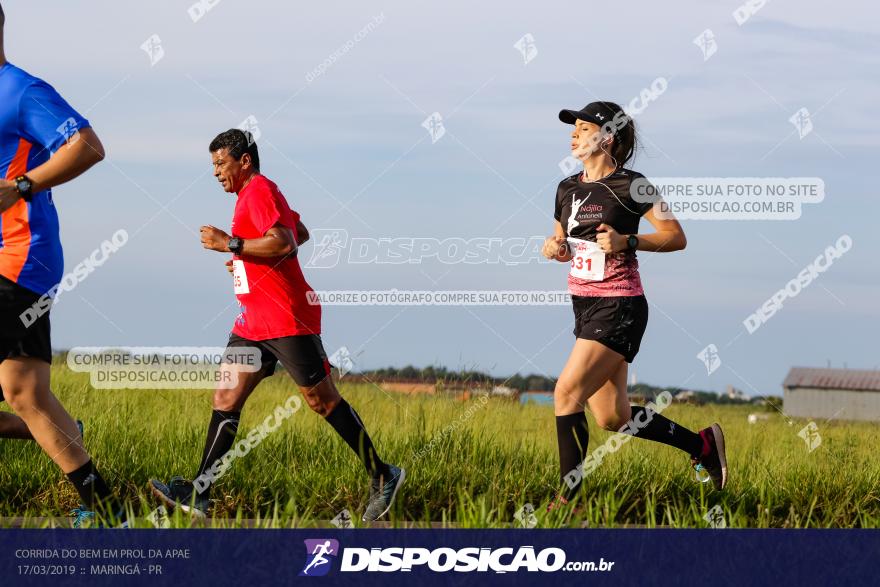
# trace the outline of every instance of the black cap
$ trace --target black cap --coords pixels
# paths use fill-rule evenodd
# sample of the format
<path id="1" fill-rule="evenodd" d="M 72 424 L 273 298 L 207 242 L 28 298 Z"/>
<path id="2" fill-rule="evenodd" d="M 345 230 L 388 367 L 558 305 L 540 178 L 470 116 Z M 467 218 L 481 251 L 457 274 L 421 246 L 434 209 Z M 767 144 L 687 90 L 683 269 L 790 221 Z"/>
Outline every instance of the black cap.
<path id="1" fill-rule="evenodd" d="M 611 102 L 593 102 L 586 105 L 582 110 L 561 110 L 559 114 L 559 119 L 566 124 L 575 124 L 578 119 L 594 123 L 601 126 L 611 122 L 615 115 L 623 111 L 620 106 Z"/>

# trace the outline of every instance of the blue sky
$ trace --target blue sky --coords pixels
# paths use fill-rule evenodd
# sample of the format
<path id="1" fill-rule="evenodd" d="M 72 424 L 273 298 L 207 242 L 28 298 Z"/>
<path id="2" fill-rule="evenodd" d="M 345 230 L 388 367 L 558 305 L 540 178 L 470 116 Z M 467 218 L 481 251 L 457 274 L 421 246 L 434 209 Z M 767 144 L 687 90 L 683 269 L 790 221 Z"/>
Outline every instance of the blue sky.
<path id="1" fill-rule="evenodd" d="M 52 310 L 55 347 L 91 345 L 222 345 L 237 311 L 222 256 L 201 250 L 197 234 L 201 223 L 228 227 L 234 201 L 212 179 L 206 145 L 215 134 L 253 115 L 258 120 L 263 171 L 277 183 L 310 229 L 346 229 L 350 237 L 519 237 L 550 234 L 559 161 L 567 154 L 569 128 L 556 119 L 559 108 L 577 108 L 598 97 L 627 103 L 660 75 L 668 80 L 668 89 L 637 118 L 644 147 L 631 167 L 649 176 L 822 177 L 827 188 L 824 202 L 807 206 L 797 221 L 687 221 L 688 249 L 675 254 L 639 254 L 652 313 L 640 354 L 631 368 L 644 383 L 720 390 L 730 383 L 752 394 L 778 394 L 789 366 L 879 367 L 872 324 L 878 317 L 876 194 L 870 183 L 880 130 L 875 107 L 880 40 L 876 7 L 866 2 L 838 2 L 834 8 L 770 1 L 740 27 L 732 15 L 739 2 L 638 3 L 620 8 L 595 3 L 543 2 L 515 8 L 508 3 L 328 3 L 305 7 L 282 2 L 222 0 L 195 23 L 187 12 L 192 3 L 59 2 L 49 11 L 39 3 L 5 2 L 7 59 L 46 79 L 89 119 L 107 146 L 109 158 L 82 178 L 56 190 L 68 270 L 121 227 L 132 235 L 131 241 Z M 329 352 L 346 345 L 360 368 L 435 364 L 493 372 L 558 374 L 573 343 L 570 307 L 483 308 L 325 308 L 324 341 Z M 565 289 L 564 265 L 447 265 L 428 260 L 412 265 L 346 265 L 305 271 L 315 289 Z M 742 321 L 843 234 L 851 235 L 853 248 L 754 334 L 747 334 Z M 379 15 L 383 19 L 310 84 L 305 77 Z M 447 134 L 433 145 L 421 122 L 434 111 L 442 114 Z M 717 345 L 723 365 L 710 375 L 695 355 L 709 343 Z M 815 131 L 800 139 L 789 119 L 802 106 L 810 110 Z M 709 27 L 719 50 L 706 61 L 693 40 Z M 539 53 L 527 65 L 513 44 L 529 32 Z M 158 34 L 165 54 L 154 66 L 140 44 Z"/>

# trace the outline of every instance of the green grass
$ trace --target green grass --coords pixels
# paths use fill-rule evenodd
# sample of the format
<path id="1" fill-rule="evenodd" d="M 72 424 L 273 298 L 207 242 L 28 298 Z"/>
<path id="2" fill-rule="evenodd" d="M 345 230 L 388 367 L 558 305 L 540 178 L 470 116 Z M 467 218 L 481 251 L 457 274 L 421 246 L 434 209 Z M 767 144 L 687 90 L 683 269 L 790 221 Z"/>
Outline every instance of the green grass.
<path id="1" fill-rule="evenodd" d="M 723 509 L 728 527 L 880 527 L 880 462 L 876 457 L 876 425 L 818 421 L 822 444 L 811 453 L 797 433 L 807 421 L 789 423 L 778 414 L 751 426 L 746 419 L 753 407 L 671 405 L 664 414 L 695 431 L 716 420 L 725 428 L 731 480 L 726 490 L 718 493 L 695 481 L 686 455 L 670 447 L 636 438 L 605 459 L 599 468 L 585 479 L 578 512 L 544 514 L 544 507 L 558 487 L 555 423 L 551 407 L 517 404 L 501 399 L 460 401 L 445 397 L 388 395 L 369 385 L 346 385 L 343 379 L 340 390 L 363 418 L 383 458 L 407 469 L 407 480 L 388 519 L 396 526 L 413 523 L 444 522 L 461 527 L 515 527 L 514 513 L 527 503 L 534 504 L 538 527 L 633 526 L 707 527 L 703 515 L 716 504 Z M 302 527 L 329 520 L 345 507 L 358 525 L 368 492 L 368 480 L 355 456 L 326 423 L 303 404 L 302 408 L 235 465 L 214 487 L 216 526 L 237 526 L 248 520 L 260 527 Z M 104 474 L 144 515 L 157 505 L 145 490 L 149 477 L 192 476 L 200 459 L 210 408 L 210 391 L 94 390 L 86 377 L 55 365 L 52 387 L 70 413 L 86 422 L 85 444 Z M 63 515 L 77 504 L 75 492 L 35 443 L 0 439 L 0 516 L 33 518 Z M 255 427 L 296 389 L 287 375 L 277 375 L 260 385 L 244 411 L 239 438 Z M 590 451 L 610 436 L 591 421 Z M 174 526 L 188 526 L 187 519 L 173 518 Z"/>

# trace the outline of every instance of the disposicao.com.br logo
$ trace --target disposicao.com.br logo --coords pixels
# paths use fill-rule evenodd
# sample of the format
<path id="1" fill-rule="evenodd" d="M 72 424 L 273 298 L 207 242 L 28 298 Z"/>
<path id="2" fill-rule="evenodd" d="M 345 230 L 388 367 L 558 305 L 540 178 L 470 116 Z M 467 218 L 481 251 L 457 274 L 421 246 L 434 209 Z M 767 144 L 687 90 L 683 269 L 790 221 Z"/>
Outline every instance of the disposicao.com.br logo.
<path id="1" fill-rule="evenodd" d="M 407 547 L 370 548 L 352 547 L 343 548 L 339 572 L 411 572 L 414 567 L 422 567 L 434 572 L 492 572 L 501 574 L 520 571 L 537 572 L 578 571 L 610 571 L 615 563 L 602 558 L 598 561 L 567 561 L 565 550 L 551 546 L 536 552 L 534 546 L 522 546 L 517 548 L 505 547 L 496 548 L 480 547 L 466 547 L 457 549 L 448 547 L 435 548 Z M 329 539 L 305 540 L 307 555 L 306 564 L 300 576 L 325 576 L 331 567 L 331 557 L 335 558 L 339 553 L 338 541 Z"/>
<path id="2" fill-rule="evenodd" d="M 305 544 L 307 555 L 306 564 L 298 576 L 322 576 L 327 574 L 331 567 L 331 557 L 334 558 L 339 554 L 339 544 L 337 540 L 333 539 L 305 539 Z"/>

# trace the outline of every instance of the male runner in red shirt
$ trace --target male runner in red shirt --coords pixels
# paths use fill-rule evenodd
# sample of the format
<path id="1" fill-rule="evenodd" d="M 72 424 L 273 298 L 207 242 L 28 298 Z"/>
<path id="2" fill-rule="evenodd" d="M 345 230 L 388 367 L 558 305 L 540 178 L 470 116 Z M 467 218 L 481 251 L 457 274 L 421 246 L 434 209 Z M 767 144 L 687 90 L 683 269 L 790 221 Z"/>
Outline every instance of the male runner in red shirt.
<path id="1" fill-rule="evenodd" d="M 359 456 L 372 479 L 370 499 L 362 520 L 373 521 L 387 513 L 405 477 L 405 471 L 380 459 L 362 422 L 352 407 L 341 397 L 330 376 L 330 365 L 321 342 L 321 306 L 309 296 L 313 291 L 305 280 L 297 258 L 298 246 L 308 239 L 307 230 L 274 183 L 260 173 L 258 148 L 249 132 L 232 129 L 217 136 L 210 145 L 214 174 L 226 192 L 238 194 L 230 235 L 214 226 L 201 226 L 201 242 L 206 249 L 234 255 L 226 265 L 233 274 L 235 293 L 242 308 L 228 341 L 228 348 L 256 347 L 262 355 L 262 369 L 253 373 L 238 371 L 234 365 L 224 362 L 220 369 L 237 371 L 237 382 L 233 389 L 217 389 L 202 460 L 194 483 L 179 477 L 172 478 L 167 485 L 155 480 L 151 481 L 152 491 L 169 506 L 176 506 L 198 517 L 203 517 L 209 505 L 209 492 L 218 463 L 233 446 L 242 409 L 249 395 L 263 378 L 272 375 L 279 360 L 299 386 L 309 406 L 324 418 Z"/>

